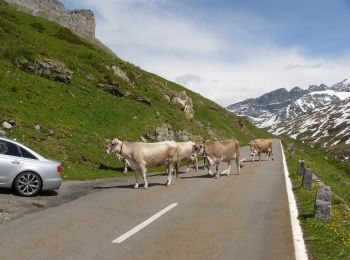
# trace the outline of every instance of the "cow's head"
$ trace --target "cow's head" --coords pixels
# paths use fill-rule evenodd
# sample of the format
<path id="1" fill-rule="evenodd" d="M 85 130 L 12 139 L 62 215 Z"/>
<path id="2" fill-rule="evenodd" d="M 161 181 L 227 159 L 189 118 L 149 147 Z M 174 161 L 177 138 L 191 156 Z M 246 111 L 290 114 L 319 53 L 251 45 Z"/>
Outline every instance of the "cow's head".
<path id="1" fill-rule="evenodd" d="M 255 147 L 255 143 L 256 142 L 253 141 L 249 142 L 250 152 L 251 150 L 251 154 L 253 157 L 256 153 L 257 155 L 256 145 Z"/>
<path id="2" fill-rule="evenodd" d="M 203 143 L 199 142 L 201 143 L 196 143 L 194 146 L 194 150 L 195 154 L 203 156 L 204 154 L 204 147 Z"/>
<path id="3" fill-rule="evenodd" d="M 108 139 L 106 140 L 107 144 L 106 149 L 106 153 L 109 154 L 116 153 L 120 153 L 122 144 L 122 141 L 118 140 L 120 139 L 115 138 L 111 140 Z"/>

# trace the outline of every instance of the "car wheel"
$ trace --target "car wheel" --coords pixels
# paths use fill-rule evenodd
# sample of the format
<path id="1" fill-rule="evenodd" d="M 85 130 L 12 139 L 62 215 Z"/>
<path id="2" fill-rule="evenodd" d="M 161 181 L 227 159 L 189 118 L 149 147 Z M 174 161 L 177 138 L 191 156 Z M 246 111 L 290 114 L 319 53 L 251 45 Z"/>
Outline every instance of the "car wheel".
<path id="1" fill-rule="evenodd" d="M 17 193 L 22 196 L 28 197 L 37 195 L 39 191 L 40 191 L 42 186 L 42 182 L 38 174 L 31 172 L 23 172 L 16 178 L 14 183 L 14 187 Z"/>

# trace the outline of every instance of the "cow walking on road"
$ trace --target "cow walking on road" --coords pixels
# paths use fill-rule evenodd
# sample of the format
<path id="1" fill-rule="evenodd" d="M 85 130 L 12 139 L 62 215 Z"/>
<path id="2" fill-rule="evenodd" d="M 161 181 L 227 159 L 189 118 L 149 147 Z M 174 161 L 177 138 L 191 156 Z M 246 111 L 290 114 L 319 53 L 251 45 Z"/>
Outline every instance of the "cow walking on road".
<path id="1" fill-rule="evenodd" d="M 139 175 L 141 175 L 143 179 L 144 183 L 144 188 L 147 189 L 148 185 L 146 177 L 147 167 L 156 167 L 164 165 L 166 166 L 168 175 L 166 185 L 170 186 L 172 178 L 173 165 L 176 161 L 176 158 L 179 145 L 174 141 L 167 141 L 155 143 L 129 142 L 122 141 L 116 138 L 112 140 L 107 140 L 107 145 L 106 150 L 107 154 L 111 154 L 115 153 L 120 155 L 124 158 L 130 163 L 130 167 L 135 171 L 135 175 L 136 183 L 134 188 L 139 188 Z"/>
<path id="2" fill-rule="evenodd" d="M 230 139 L 232 140 L 216 141 L 207 141 L 203 144 L 204 154 L 207 160 L 207 168 L 210 175 L 214 175 L 213 174 L 210 169 L 211 166 L 214 165 L 216 166 L 216 170 L 215 177 L 218 178 L 219 176 L 219 167 L 221 162 L 227 162 L 228 164 L 227 175 L 229 175 L 231 170 L 231 166 L 232 160 L 236 160 L 237 170 L 237 174 L 240 174 L 240 159 L 239 161 L 240 153 L 240 146 L 238 140 Z"/>
<path id="3" fill-rule="evenodd" d="M 255 161 L 255 156 L 258 155 L 259 157 L 259 161 L 261 161 L 261 154 L 264 153 L 266 154 L 268 160 L 271 155 L 272 159 L 273 160 L 274 160 L 273 156 L 272 145 L 272 141 L 268 139 L 255 139 L 249 143 L 250 148 L 253 162 Z"/>

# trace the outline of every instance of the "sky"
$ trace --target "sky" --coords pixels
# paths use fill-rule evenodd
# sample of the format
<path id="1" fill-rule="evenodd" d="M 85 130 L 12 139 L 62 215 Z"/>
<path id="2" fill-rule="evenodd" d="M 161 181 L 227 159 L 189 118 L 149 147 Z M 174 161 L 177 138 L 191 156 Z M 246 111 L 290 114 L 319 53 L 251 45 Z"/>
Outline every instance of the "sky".
<path id="1" fill-rule="evenodd" d="M 96 37 L 111 49 L 121 58 L 149 71 L 176 82 L 224 106 L 249 98 L 254 98 L 273 90 L 284 87 L 289 90 L 295 86 L 306 88 L 310 85 L 323 84 L 332 85 L 350 77 L 350 0 L 219 0 L 62 0 L 63 4 L 70 9 L 90 9 L 94 11 L 96 20 Z"/>

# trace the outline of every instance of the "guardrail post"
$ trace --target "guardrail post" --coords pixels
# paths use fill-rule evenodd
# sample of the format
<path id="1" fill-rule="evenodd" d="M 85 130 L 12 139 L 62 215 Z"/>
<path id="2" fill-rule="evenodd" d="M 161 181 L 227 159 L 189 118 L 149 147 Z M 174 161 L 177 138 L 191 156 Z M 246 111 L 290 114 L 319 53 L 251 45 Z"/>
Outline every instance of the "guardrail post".
<path id="1" fill-rule="evenodd" d="M 297 175 L 302 176 L 304 173 L 305 168 L 305 164 L 304 160 L 299 160 L 299 163 L 297 171 Z"/>
<path id="2" fill-rule="evenodd" d="M 326 186 L 322 185 L 318 187 L 314 206 L 314 218 L 319 219 L 327 220 L 331 219 L 331 196 L 332 192 L 330 186 Z"/>
<path id="3" fill-rule="evenodd" d="M 312 189 L 312 187 L 313 177 L 312 179 L 313 174 L 311 170 L 312 169 L 307 168 L 304 168 L 304 172 L 302 181 L 302 185 L 305 189 L 310 190 Z"/>

